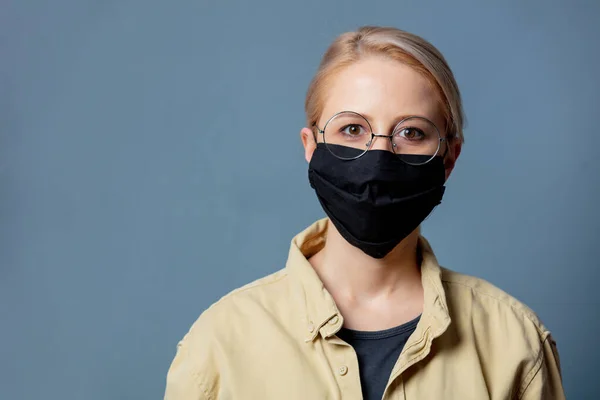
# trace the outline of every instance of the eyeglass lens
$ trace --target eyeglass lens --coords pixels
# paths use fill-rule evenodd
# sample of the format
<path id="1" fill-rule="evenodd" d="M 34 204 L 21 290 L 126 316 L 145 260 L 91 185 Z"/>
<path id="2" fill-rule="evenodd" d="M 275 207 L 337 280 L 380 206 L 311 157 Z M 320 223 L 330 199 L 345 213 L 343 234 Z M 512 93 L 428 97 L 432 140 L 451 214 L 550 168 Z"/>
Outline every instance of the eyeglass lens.
<path id="1" fill-rule="evenodd" d="M 373 138 L 369 122 L 362 115 L 352 112 L 341 112 L 332 117 L 324 126 L 323 139 L 328 149 L 334 156 L 344 159 L 351 159 L 359 157 L 372 147 L 372 140 L 390 140 L 383 137 Z M 391 143 L 392 151 L 402 157 L 411 164 L 424 164 L 436 155 L 440 146 L 440 135 L 435 125 L 427 119 L 419 117 L 409 117 L 398 124 L 391 135 Z"/>

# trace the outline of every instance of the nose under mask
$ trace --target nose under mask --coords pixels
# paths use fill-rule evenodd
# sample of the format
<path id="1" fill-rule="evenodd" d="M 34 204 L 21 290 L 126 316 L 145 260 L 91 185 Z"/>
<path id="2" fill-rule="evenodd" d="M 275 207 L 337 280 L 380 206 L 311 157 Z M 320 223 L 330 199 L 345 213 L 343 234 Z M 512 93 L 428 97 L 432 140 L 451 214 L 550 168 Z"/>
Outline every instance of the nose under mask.
<path id="1" fill-rule="evenodd" d="M 351 244 L 370 256 L 379 259 L 384 257 L 421 224 L 441 201 L 445 190 L 445 168 L 442 156 L 436 156 L 424 165 L 412 165 L 404 161 L 409 159 L 413 163 L 423 163 L 432 157 L 423 155 L 398 155 L 386 150 L 370 150 L 355 160 L 343 160 L 333 155 L 323 143 L 318 143 L 309 165 L 309 182 L 326 214 L 343 237 Z M 360 154 L 361 150 L 339 145 L 335 153 Z"/>

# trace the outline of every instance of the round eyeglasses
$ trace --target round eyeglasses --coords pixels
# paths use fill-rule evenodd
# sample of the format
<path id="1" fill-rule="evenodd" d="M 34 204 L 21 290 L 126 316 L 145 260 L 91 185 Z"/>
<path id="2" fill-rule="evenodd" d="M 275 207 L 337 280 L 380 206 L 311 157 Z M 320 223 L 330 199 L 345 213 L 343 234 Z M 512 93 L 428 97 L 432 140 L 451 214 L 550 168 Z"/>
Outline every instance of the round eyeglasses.
<path id="1" fill-rule="evenodd" d="M 386 138 L 390 140 L 393 152 L 398 155 L 401 160 L 412 165 L 422 165 L 428 163 L 438 154 L 442 143 L 447 139 L 442 137 L 434 123 L 424 117 L 412 116 L 405 118 L 396 125 L 391 135 L 374 134 L 367 119 L 359 113 L 348 111 L 342 111 L 332 116 L 326 123 L 322 130 L 314 124 L 319 133 L 323 136 L 323 142 L 332 155 L 342 160 L 353 160 L 359 158 L 367 152 L 377 137 Z"/>

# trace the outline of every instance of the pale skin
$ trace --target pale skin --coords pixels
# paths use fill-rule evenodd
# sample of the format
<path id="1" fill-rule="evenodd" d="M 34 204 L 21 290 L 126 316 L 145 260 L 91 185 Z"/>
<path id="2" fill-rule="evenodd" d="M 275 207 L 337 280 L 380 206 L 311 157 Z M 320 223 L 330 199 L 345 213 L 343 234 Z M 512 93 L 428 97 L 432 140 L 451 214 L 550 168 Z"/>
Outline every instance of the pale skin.
<path id="1" fill-rule="evenodd" d="M 384 330 L 403 324 L 419 316 L 423 310 L 423 291 L 417 255 L 418 228 L 407 237 L 382 259 L 372 258 L 347 242 L 339 233 L 333 224 L 329 221 L 325 247 L 308 260 L 311 264 L 336 303 L 344 319 L 344 327 L 364 331 Z M 400 120 L 407 115 L 423 116 L 434 122 L 444 137 L 444 123 L 437 94 L 424 77 L 409 67 L 397 61 L 378 57 L 368 57 L 344 69 L 331 78 L 323 111 L 317 125 L 321 128 L 331 116 L 340 111 L 355 111 L 367 117 L 375 133 L 389 135 Z M 461 150 L 461 143 L 453 140 L 446 150 L 446 143 L 439 153 L 445 154 L 446 180 L 450 175 Z M 305 126 L 300 133 L 305 152 L 305 158 L 309 163 L 316 148 L 315 134 L 311 128 Z M 391 142 L 385 138 L 376 138 L 371 148 L 391 151 Z"/>

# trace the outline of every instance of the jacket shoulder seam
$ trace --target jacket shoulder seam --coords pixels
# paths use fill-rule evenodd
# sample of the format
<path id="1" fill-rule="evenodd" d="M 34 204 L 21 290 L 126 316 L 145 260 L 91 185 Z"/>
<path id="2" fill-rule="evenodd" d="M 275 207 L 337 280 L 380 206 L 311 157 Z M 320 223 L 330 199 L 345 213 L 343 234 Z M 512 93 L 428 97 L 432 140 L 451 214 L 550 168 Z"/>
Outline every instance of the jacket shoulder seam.
<path id="1" fill-rule="evenodd" d="M 261 278 L 256 281 L 247 284 L 239 288 L 233 290 L 227 294 L 223 296 L 211 306 L 211 307 L 216 305 L 230 298 L 243 293 L 256 289 L 262 288 L 274 284 L 278 283 L 289 276 L 286 270 L 281 270 L 273 274 L 277 274 L 278 272 L 282 273 L 274 279 L 267 282 L 261 281 L 267 277 Z"/>
<path id="2" fill-rule="evenodd" d="M 202 372 L 201 369 L 190 371 L 190 377 L 195 381 L 197 386 L 201 392 L 204 397 L 199 400 L 215 400 L 215 396 L 213 396 L 211 392 L 207 387 L 206 383 L 207 381 Z M 192 357 L 186 348 L 186 357 L 190 358 Z M 182 340 L 180 344 L 184 341 Z"/>
<path id="3" fill-rule="evenodd" d="M 520 315 L 524 316 L 535 326 L 539 336 L 540 343 L 543 343 L 547 334 L 547 330 L 542 329 L 541 323 L 538 317 L 532 314 L 532 311 L 518 307 L 513 304 L 511 304 L 504 299 L 498 297 L 490 293 L 481 290 L 465 283 L 446 279 L 441 280 L 446 283 L 451 284 L 462 286 L 467 288 L 481 296 L 486 296 L 495 300 L 498 302 L 503 304 L 516 312 Z M 512 298 L 520 304 L 525 306 L 517 300 L 517 299 Z M 511 296 L 507 294 L 507 296 Z"/>
<path id="4" fill-rule="evenodd" d="M 525 393 L 534 379 L 541 369 L 543 360 L 543 344 L 547 339 L 547 338 L 542 341 L 542 345 L 537 354 L 536 361 L 535 363 L 527 375 L 526 375 L 521 384 L 517 395 L 517 399 L 522 399 Z"/>
<path id="5" fill-rule="evenodd" d="M 204 400 L 214 400 L 214 396 L 209 392 L 203 384 L 199 384 L 199 386 L 206 399 Z"/>

